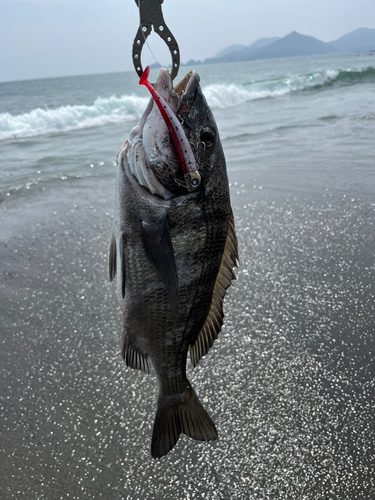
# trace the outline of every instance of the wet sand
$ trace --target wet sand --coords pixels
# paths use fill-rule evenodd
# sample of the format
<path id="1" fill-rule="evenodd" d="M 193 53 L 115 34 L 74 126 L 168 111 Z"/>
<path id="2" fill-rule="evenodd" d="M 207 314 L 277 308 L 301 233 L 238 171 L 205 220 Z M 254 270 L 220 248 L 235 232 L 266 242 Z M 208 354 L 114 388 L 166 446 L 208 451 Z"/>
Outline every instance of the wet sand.
<path id="1" fill-rule="evenodd" d="M 170 499 L 206 498 L 213 499 L 373 499 L 375 494 L 374 365 L 375 215 L 372 203 L 341 196 L 299 200 L 254 189 L 251 183 L 232 185 L 232 197 L 239 240 L 241 262 L 236 282 L 225 302 L 225 327 L 213 347 L 196 369 L 188 368 L 189 378 L 217 426 L 220 439 L 214 443 L 197 443 L 183 435 L 173 451 L 159 462 L 152 459 L 149 450 L 157 394 L 156 379 L 126 368 L 119 352 L 121 321 L 113 286 L 107 281 L 107 247 L 111 226 L 114 182 L 101 185 L 98 192 L 94 179 L 83 188 L 79 183 L 30 201 L 16 231 L 6 232 L 7 225 L 14 223 L 11 210 L 3 221 L 1 248 L 0 312 L 1 316 L 0 428 L 1 498 L 53 499 L 57 498 Z"/>

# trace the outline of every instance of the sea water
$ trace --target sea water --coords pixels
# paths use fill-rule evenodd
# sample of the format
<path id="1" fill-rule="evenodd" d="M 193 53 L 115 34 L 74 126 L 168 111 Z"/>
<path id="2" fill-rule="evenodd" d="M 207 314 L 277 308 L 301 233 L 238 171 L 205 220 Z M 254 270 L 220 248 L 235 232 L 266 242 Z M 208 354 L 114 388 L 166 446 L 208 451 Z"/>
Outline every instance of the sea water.
<path id="1" fill-rule="evenodd" d="M 375 342 L 374 338 L 375 294 L 375 54 L 356 54 L 199 66 L 201 85 L 216 118 L 226 156 L 240 252 L 238 279 L 226 298 L 224 327 L 214 345 L 196 369 L 188 368 L 189 380 L 218 427 L 219 439 L 216 443 L 198 443 L 182 435 L 173 451 L 158 462 L 149 453 L 157 390 L 156 379 L 126 368 L 120 356 L 121 319 L 113 287 L 107 280 L 107 246 L 114 215 L 115 155 L 142 114 L 149 97 L 133 72 L 2 83 L 0 89 L 0 428 L 1 498 L 210 499 L 351 499 L 375 499 Z"/>

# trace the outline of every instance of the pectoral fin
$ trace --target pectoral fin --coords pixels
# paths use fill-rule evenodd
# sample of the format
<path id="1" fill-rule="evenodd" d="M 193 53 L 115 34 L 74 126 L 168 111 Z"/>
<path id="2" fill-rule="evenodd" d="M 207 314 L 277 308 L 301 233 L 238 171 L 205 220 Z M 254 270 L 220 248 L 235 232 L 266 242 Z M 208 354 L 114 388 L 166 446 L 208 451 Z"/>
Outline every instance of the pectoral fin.
<path id="1" fill-rule="evenodd" d="M 120 233 L 120 253 L 121 273 L 121 290 L 122 298 L 126 297 L 125 296 L 125 291 L 126 271 L 125 248 L 125 237 L 123 233 Z"/>
<path id="2" fill-rule="evenodd" d="M 165 216 L 156 221 L 150 222 L 142 221 L 142 236 L 146 253 L 148 257 L 153 265 L 161 280 L 167 293 L 174 319 L 176 320 L 178 315 L 179 298 L 178 281 L 173 245 L 169 233 L 167 217 Z"/>
<path id="3" fill-rule="evenodd" d="M 118 247 L 115 235 L 114 234 L 114 229 L 112 229 L 109 246 L 109 280 L 113 281 L 116 276 L 117 272 L 117 253 L 119 253 L 119 257 L 121 277 L 121 290 L 123 299 L 125 295 L 125 278 L 126 274 L 125 261 L 125 238 L 122 232 L 120 234 L 119 249 Z"/>

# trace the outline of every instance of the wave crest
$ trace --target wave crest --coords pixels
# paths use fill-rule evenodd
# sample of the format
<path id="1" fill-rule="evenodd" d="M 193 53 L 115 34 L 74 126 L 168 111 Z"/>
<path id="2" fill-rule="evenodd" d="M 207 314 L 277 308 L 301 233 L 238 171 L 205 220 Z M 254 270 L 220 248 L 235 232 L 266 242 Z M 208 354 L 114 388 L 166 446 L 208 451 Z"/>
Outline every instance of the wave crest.
<path id="1" fill-rule="evenodd" d="M 46 109 L 38 108 L 24 114 L 14 115 L 7 113 L 0 113 L 0 140 L 21 138 L 51 133 L 65 132 L 113 123 L 139 120 L 148 102 L 148 98 L 131 95 L 126 95 L 121 97 L 98 98 L 92 105 L 68 105 L 53 109 Z M 213 109 L 234 107 L 248 101 L 266 98 L 275 98 L 294 92 L 335 85 L 352 85 L 375 80 L 375 67 L 368 67 L 362 69 L 328 70 L 302 75 L 295 75 L 244 84 L 213 84 L 204 88 L 203 91 L 209 104 Z"/>
<path id="2" fill-rule="evenodd" d="M 310 90 L 336 84 L 353 84 L 370 81 L 375 79 L 375 68 L 371 67 L 361 69 L 333 70 L 325 70 L 309 74 L 285 76 L 285 77 L 239 85 L 232 84 L 228 85 L 215 84 L 209 86 L 204 89 L 204 93 L 210 106 L 215 109 L 231 107 L 242 103 L 248 101 L 266 98 L 273 98 L 283 96 L 296 91 Z"/>
<path id="3" fill-rule="evenodd" d="M 148 102 L 148 98 L 139 97 L 134 95 L 119 97 L 114 96 L 107 98 L 100 98 L 96 99 L 93 105 L 69 105 L 60 107 L 56 109 L 46 109 L 38 108 L 26 113 L 18 115 L 13 115 L 9 113 L 0 113 L 0 140 L 21 138 L 38 135 L 60 132 L 64 132 L 112 123 L 136 120 L 140 118 Z"/>

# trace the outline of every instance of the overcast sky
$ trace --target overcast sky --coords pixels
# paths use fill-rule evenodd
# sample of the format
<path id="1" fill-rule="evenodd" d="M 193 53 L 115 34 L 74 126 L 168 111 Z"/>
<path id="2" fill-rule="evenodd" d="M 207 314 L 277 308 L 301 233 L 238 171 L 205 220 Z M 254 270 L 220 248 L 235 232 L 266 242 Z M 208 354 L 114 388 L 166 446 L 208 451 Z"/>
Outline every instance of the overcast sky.
<path id="1" fill-rule="evenodd" d="M 7 81 L 82 74 L 128 71 L 132 69 L 131 48 L 139 20 L 138 11 L 134 0 L 0 0 L 0 81 Z M 334 40 L 347 33 L 361 27 L 375 28 L 375 0 L 165 0 L 163 5 L 164 19 L 179 43 L 182 61 L 186 63 L 190 59 L 204 59 L 214 56 L 219 50 L 234 44 L 248 45 L 261 37 L 284 36 L 293 31 L 312 36 L 326 42 Z M 158 60 L 165 64 L 169 62 L 168 52 L 154 32 L 149 38 L 151 47 Z M 153 61 L 148 53 L 143 59 L 144 65 Z"/>

